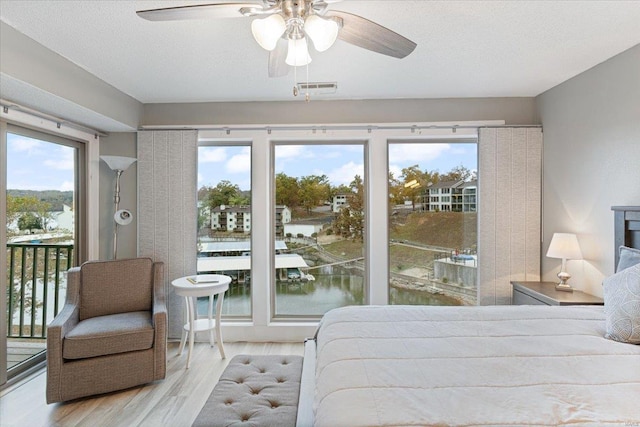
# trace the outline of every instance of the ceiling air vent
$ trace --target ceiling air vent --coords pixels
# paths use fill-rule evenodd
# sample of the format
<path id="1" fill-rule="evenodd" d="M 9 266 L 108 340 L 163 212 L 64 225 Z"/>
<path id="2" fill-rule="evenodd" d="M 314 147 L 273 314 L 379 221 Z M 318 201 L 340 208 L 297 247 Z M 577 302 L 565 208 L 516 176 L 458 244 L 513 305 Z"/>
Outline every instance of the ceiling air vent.
<path id="1" fill-rule="evenodd" d="M 331 94 L 337 92 L 337 82 L 306 82 L 302 83 L 297 83 L 297 88 L 300 93 L 321 94 Z"/>

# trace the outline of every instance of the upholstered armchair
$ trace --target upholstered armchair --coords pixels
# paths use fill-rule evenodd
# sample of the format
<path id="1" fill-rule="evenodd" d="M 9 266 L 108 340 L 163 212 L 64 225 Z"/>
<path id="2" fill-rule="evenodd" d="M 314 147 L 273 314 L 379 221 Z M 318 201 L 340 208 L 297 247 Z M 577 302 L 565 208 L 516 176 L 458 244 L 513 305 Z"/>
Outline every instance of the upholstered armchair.
<path id="1" fill-rule="evenodd" d="M 90 261 L 68 271 L 66 303 L 62 310 L 50 324 L 47 331 L 47 403 L 65 401 L 123 389 L 165 378 L 166 368 L 167 317 L 162 263 L 154 263 L 149 257 L 108 261 Z"/>

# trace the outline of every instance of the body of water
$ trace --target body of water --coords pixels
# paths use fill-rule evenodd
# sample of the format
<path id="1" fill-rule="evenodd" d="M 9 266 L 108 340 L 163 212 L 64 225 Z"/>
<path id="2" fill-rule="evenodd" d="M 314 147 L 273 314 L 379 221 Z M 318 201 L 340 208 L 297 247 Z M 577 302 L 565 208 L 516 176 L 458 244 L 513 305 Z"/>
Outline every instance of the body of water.
<path id="1" fill-rule="evenodd" d="M 351 305 L 363 305 L 365 300 L 364 291 L 364 280 L 358 271 L 335 266 L 323 267 L 319 274 L 314 274 L 316 280 L 306 282 L 296 281 L 290 282 L 278 281 L 276 285 L 275 312 L 277 316 L 321 316 L 331 309 Z M 460 305 L 459 300 L 443 295 L 435 295 L 425 291 L 420 291 L 390 288 L 390 303 L 397 305 Z M 223 315 L 234 316 L 250 316 L 251 310 L 251 292 L 250 285 L 232 284 L 225 297 L 223 308 Z M 199 311 L 202 315 L 206 315 L 207 309 L 206 299 L 199 300 Z"/>

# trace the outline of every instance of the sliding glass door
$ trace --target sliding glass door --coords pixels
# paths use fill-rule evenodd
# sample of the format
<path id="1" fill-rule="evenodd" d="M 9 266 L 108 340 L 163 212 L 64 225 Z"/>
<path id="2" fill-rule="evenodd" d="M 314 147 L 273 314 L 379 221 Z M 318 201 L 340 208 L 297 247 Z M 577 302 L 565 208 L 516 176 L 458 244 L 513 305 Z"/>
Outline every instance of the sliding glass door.
<path id="1" fill-rule="evenodd" d="M 63 307 L 66 293 L 66 271 L 85 258 L 83 221 L 84 201 L 84 144 L 55 136 L 6 124 L 3 128 L 3 160 L 6 164 L 4 204 L 6 211 L 5 233 L 6 237 L 5 259 L 6 271 L 6 331 L 6 343 L 0 350 L 5 355 L 6 365 L 2 367 L 9 378 L 44 360 L 46 341 L 46 327 Z"/>

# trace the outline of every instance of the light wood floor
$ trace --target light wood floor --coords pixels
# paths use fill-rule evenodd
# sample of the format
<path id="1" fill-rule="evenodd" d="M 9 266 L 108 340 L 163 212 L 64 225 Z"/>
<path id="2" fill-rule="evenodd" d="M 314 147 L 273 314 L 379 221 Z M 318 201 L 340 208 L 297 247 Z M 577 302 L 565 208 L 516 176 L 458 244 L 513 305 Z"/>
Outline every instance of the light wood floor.
<path id="1" fill-rule="evenodd" d="M 303 355 L 304 351 L 303 343 L 225 343 L 226 360 L 222 360 L 216 346 L 212 347 L 207 343 L 197 343 L 194 347 L 190 369 L 186 370 L 186 349 L 181 357 L 177 357 L 177 343 L 169 343 L 166 379 L 155 383 L 97 397 L 82 399 L 67 403 L 47 405 L 45 401 L 46 371 L 42 370 L 20 383 L 0 392 L 0 427 L 80 426 L 125 426 L 170 426 L 174 427 L 191 426 L 230 359 L 239 354 L 267 355 L 278 354 L 288 354 Z"/>

